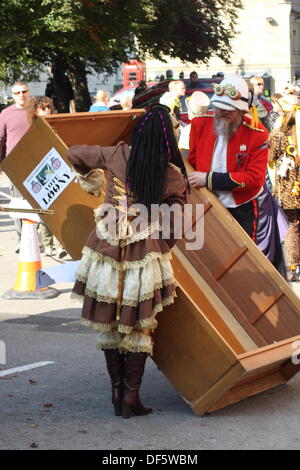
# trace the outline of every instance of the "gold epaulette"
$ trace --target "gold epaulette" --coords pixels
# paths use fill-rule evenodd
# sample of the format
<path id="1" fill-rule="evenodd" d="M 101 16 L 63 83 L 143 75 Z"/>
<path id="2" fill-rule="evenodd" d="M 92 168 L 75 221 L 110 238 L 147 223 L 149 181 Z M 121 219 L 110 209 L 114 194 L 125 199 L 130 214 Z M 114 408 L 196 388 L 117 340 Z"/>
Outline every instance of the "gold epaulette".
<path id="1" fill-rule="evenodd" d="M 251 130 L 255 130 L 260 132 L 264 132 L 264 129 L 259 128 L 255 127 L 251 127 L 251 125 L 247 123 L 244 121 L 243 120 L 243 125 L 244 125 L 251 129 Z"/>

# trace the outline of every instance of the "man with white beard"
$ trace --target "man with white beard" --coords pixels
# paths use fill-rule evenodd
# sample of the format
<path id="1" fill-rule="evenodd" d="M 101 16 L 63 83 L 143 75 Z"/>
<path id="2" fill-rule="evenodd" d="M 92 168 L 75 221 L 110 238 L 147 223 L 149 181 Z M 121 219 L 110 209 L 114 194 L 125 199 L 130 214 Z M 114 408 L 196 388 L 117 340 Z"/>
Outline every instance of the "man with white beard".
<path id="1" fill-rule="evenodd" d="M 189 175 L 190 185 L 196 187 L 205 187 L 214 192 L 221 202 L 231 213 L 252 239 L 256 242 L 256 233 L 258 218 L 258 211 L 257 198 L 261 191 L 265 181 L 268 153 L 268 132 L 262 124 L 258 123 L 254 125 L 249 114 L 249 108 L 248 104 L 249 92 L 248 86 L 245 80 L 239 76 L 235 75 L 226 77 L 222 82 L 214 87 L 215 93 L 211 99 L 214 110 L 214 114 L 196 118 L 192 121 L 190 137 L 190 150 L 188 159 L 196 171 Z"/>

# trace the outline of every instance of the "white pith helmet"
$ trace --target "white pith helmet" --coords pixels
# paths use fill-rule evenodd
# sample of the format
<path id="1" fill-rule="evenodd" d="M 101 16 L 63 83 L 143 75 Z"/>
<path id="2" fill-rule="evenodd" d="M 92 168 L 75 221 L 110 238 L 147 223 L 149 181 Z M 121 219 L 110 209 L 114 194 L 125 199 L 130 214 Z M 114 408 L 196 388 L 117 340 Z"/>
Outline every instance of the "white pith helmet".
<path id="1" fill-rule="evenodd" d="M 249 89 L 247 83 L 243 78 L 238 75 L 231 75 L 233 76 L 228 76 L 218 84 L 214 84 L 214 90 L 215 92 L 211 99 L 211 104 L 216 107 L 226 110 L 239 110 L 249 112 L 248 99 L 249 93 Z"/>
<path id="2" fill-rule="evenodd" d="M 198 117 L 201 113 L 206 112 L 208 107 L 210 103 L 210 100 L 208 96 L 204 93 L 200 91 L 194 91 L 191 96 L 186 99 L 186 102 L 188 110 L 188 116 L 191 121 L 194 117 Z"/>

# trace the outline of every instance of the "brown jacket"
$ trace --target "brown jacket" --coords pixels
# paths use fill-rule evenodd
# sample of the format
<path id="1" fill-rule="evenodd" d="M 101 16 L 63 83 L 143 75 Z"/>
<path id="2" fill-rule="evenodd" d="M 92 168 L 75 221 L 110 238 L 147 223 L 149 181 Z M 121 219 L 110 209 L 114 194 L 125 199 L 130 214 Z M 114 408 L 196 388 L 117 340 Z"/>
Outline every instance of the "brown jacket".
<path id="1" fill-rule="evenodd" d="M 71 147 L 68 152 L 68 157 L 77 172 L 85 175 L 92 169 L 100 168 L 107 171 L 106 175 L 107 179 L 106 192 L 104 203 L 118 210 L 117 225 L 120 219 L 127 220 L 126 216 L 134 219 L 130 211 L 130 205 L 126 198 L 125 191 L 126 169 L 130 151 L 127 143 L 121 142 L 116 146 L 108 147 L 80 145 Z M 143 230 L 143 234 L 138 235 L 139 226 L 135 226 L 135 231 L 130 228 L 128 237 L 125 242 L 126 246 L 125 259 L 129 261 L 143 259 L 149 252 L 159 252 L 166 253 L 176 242 L 172 235 L 175 230 L 172 226 L 170 239 L 163 239 L 159 234 L 157 238 L 150 235 L 157 231 L 154 226 L 148 225 L 147 229 Z M 113 233 L 104 233 L 102 206 L 95 210 L 96 227 L 90 235 L 86 244 L 91 249 L 116 260 L 120 260 L 120 240 L 118 229 Z M 184 192 L 186 188 L 186 182 L 180 170 L 175 165 L 170 165 L 167 172 L 167 182 L 165 192 L 161 202 L 168 205 L 179 204 L 182 210 L 184 202 Z M 107 224 L 111 221 L 113 216 L 109 214 L 104 218 Z M 124 206 L 129 205 L 127 214 L 124 215 Z"/>

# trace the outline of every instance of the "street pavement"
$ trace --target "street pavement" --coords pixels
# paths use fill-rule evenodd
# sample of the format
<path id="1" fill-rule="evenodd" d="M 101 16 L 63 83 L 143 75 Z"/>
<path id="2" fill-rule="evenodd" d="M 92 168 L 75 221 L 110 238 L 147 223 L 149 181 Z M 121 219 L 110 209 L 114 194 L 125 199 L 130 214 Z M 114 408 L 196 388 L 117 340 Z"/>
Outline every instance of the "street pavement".
<path id="1" fill-rule="evenodd" d="M 0 450 L 15 450 L 134 450 L 141 449 L 146 451 L 159 450 L 272 449 L 300 449 L 299 423 L 300 411 L 300 374 L 296 376 L 286 385 L 251 398 L 204 417 L 197 417 L 151 360 L 148 358 L 141 394 L 144 403 L 153 406 L 153 414 L 125 420 L 114 416 L 110 400 L 110 390 L 103 353 L 95 349 L 95 333 L 80 325 L 80 304 L 70 299 L 72 284 L 56 284 L 59 294 L 56 298 L 44 300 L 7 300 L 0 297 L 0 346 L 6 345 L 6 363 L 0 367 Z M 0 295 L 14 286 L 19 255 L 14 253 L 16 238 L 12 220 L 4 213 L 0 217 Z M 7 376 L 1 376 L 2 371 L 44 362 L 34 369 L 13 371 Z M 56 264 L 63 261 L 42 256 L 43 266 Z M 8 191 L 6 177 L 2 174 L 0 178 L 0 190 Z M 299 285 L 294 285 L 295 290 L 300 294 Z"/>

